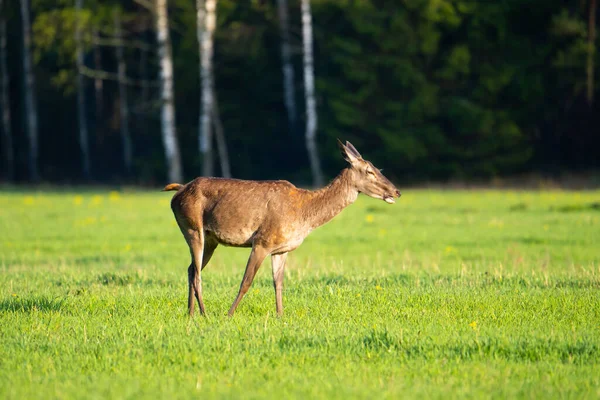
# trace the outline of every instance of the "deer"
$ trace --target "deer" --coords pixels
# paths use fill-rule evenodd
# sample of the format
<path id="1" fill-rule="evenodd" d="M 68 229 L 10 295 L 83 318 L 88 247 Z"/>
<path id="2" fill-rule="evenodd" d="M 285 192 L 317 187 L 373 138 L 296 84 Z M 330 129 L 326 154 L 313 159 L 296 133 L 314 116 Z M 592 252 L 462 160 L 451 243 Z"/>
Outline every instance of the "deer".
<path id="1" fill-rule="evenodd" d="M 191 262 L 188 268 L 188 314 L 193 317 L 195 307 L 194 300 L 198 302 L 200 314 L 205 316 L 206 312 L 203 300 L 201 272 L 209 262 L 218 245 L 251 248 L 250 253 L 238 293 L 228 313 L 231 318 L 240 302 L 251 286 L 255 276 L 266 257 L 271 256 L 273 284 L 275 290 L 276 310 L 278 317 L 283 315 L 283 293 L 284 271 L 288 253 L 298 248 L 312 231 L 328 222 L 357 199 L 359 192 L 393 205 L 401 195 L 397 188 L 369 161 L 365 160 L 350 142 L 343 143 L 338 139 L 338 145 L 344 158 L 348 164 L 327 186 L 317 190 L 302 189 L 285 180 L 267 181 L 242 180 L 211 177 L 199 177 L 186 184 L 172 183 L 165 186 L 163 191 L 176 191 L 171 200 L 173 214 L 190 250 Z"/>

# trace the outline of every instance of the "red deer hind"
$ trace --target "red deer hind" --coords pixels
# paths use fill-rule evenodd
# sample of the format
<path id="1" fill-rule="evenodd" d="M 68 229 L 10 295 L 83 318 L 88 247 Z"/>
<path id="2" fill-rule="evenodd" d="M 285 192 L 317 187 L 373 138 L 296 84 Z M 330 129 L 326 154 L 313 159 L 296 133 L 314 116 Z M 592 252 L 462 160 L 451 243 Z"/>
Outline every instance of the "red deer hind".
<path id="1" fill-rule="evenodd" d="M 194 298 L 198 301 L 201 314 L 206 314 L 203 301 L 201 272 L 208 263 L 218 245 L 241 247 L 250 247 L 251 251 L 238 294 L 229 311 L 229 316 L 233 315 L 241 300 L 250 287 L 257 271 L 266 257 L 271 255 L 273 278 L 276 297 L 276 309 L 279 316 L 283 313 L 282 295 L 285 263 L 287 254 L 299 247 L 310 232 L 329 221 L 347 206 L 355 201 L 359 193 L 383 200 L 392 205 L 401 194 L 396 188 L 371 162 L 364 160 L 351 143 L 342 144 L 338 139 L 338 144 L 345 159 L 349 164 L 328 186 L 315 191 L 300 189 L 286 181 L 254 181 L 205 177 L 199 177 L 185 185 L 174 183 L 165 186 L 164 191 L 177 190 L 171 201 L 171 209 L 191 251 L 191 263 L 188 269 L 189 290 L 188 309 L 190 316 L 194 311 Z"/>

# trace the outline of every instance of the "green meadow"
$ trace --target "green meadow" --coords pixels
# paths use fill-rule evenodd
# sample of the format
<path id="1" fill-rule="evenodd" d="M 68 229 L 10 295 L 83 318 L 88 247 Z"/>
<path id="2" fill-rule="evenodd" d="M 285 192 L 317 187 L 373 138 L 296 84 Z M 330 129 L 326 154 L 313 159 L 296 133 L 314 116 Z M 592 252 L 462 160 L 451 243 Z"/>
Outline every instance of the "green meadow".
<path id="1" fill-rule="evenodd" d="M 0 399 L 48 398 L 328 398 L 600 398 L 600 191 L 403 190 L 403 196 L 394 206 L 363 196 L 328 224 L 313 232 L 299 249 L 289 255 L 286 271 L 283 318 L 276 317 L 270 260 L 266 260 L 233 318 L 225 316 L 238 291 L 249 250 L 219 247 L 203 274 L 207 318 L 186 316 L 189 253 L 169 207 L 172 192 L 63 190 L 0 190 Z"/>

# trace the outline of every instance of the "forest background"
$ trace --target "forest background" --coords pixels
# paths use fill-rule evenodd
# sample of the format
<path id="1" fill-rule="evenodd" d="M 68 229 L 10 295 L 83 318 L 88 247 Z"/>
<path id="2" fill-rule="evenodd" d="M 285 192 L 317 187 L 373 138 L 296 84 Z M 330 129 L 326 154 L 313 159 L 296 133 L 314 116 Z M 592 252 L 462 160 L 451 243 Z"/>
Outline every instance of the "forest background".
<path id="1" fill-rule="evenodd" d="M 9 182 L 96 183 L 124 182 L 147 185 L 161 185 L 171 178 L 187 180 L 199 175 L 224 175 L 252 179 L 286 179 L 309 185 L 330 179 L 342 165 L 335 143 L 336 139 L 348 140 L 395 181 L 404 182 L 457 179 L 487 179 L 531 172 L 551 175 L 597 170 L 599 157 L 598 52 L 596 1 L 510 0 L 487 2 L 464 0 L 322 0 L 252 1 L 134 0 L 112 1 L 86 0 L 0 0 L 2 48 L 2 180 Z M 175 138 L 178 161 L 167 153 L 164 119 L 164 55 L 160 44 L 159 3 L 165 3 L 169 53 L 172 64 L 174 122 L 170 138 Z M 310 92 L 306 72 L 314 59 L 314 130 L 310 133 Z M 181 171 L 173 176 L 173 162 L 180 162 Z M 315 161 L 326 179 L 314 174 Z M 211 109 L 203 105 L 207 98 L 212 98 Z M 219 137 L 228 153 L 220 152 Z M 25 66 L 29 54 L 31 70 Z M 33 105 L 36 122 L 31 123 Z M 318 159 L 309 159 L 312 150 Z"/>

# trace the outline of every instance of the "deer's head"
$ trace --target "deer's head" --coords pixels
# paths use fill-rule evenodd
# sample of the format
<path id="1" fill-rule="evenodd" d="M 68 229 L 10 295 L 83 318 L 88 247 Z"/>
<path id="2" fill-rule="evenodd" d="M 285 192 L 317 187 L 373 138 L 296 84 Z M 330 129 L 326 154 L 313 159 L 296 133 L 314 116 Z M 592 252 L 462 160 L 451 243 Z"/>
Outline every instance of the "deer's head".
<path id="1" fill-rule="evenodd" d="M 395 202 L 394 198 L 402 196 L 397 189 L 371 162 L 364 160 L 360 154 L 352 144 L 348 141 L 344 144 L 338 140 L 338 144 L 344 158 L 350 165 L 350 170 L 353 184 L 358 191 L 371 197 L 381 199 L 390 204 Z"/>

